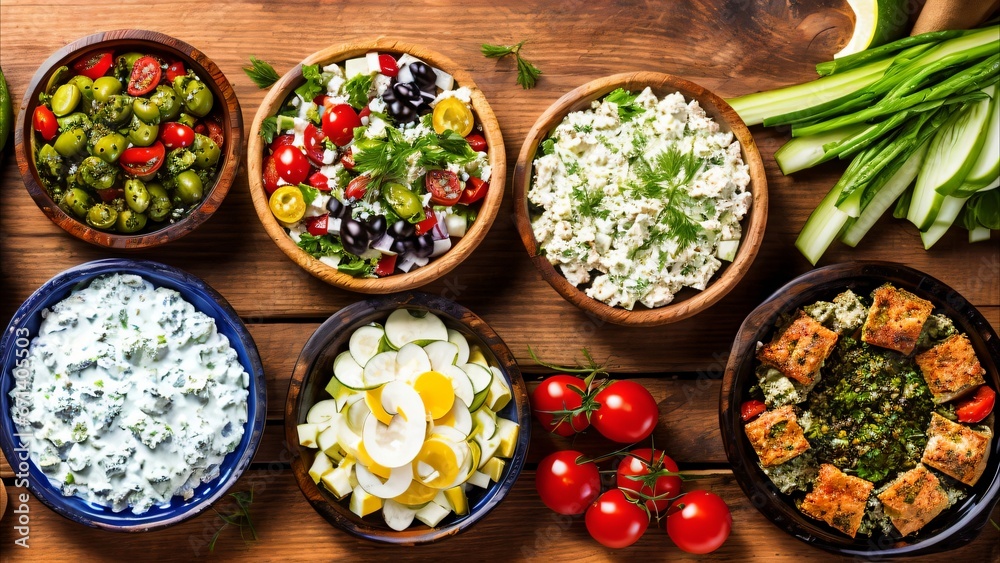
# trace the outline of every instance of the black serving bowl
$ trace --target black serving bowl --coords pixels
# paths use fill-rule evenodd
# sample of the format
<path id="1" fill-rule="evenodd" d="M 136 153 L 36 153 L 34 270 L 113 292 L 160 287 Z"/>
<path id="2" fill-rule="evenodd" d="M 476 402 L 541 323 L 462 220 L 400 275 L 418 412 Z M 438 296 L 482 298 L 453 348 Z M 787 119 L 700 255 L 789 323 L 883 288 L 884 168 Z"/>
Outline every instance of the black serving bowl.
<path id="1" fill-rule="evenodd" d="M 791 496 L 779 492 L 759 466 L 757 454 L 746 437 L 740 415 L 740 405 L 751 397 L 748 389 L 755 383 L 756 343 L 770 341 L 778 315 L 819 300 L 829 300 L 847 288 L 864 297 L 884 283 L 891 283 L 933 303 L 935 311 L 951 318 L 960 332 L 967 334 L 987 375 L 987 385 L 1000 390 L 997 367 L 1000 363 L 1000 340 L 985 317 L 960 294 L 935 278 L 903 265 L 885 262 L 850 262 L 816 269 L 794 279 L 776 292 L 750 314 L 742 325 L 734 342 L 724 376 L 720 399 L 720 424 L 727 455 L 740 486 L 756 508 L 779 528 L 802 541 L 833 553 L 864 558 L 910 556 L 941 552 L 965 545 L 978 536 L 1000 498 L 1000 441 L 994 427 L 994 436 L 990 444 L 988 465 L 979 481 L 967 491 L 967 496 L 945 511 L 915 534 L 902 538 L 879 535 L 848 537 L 803 514 L 795 507 Z"/>

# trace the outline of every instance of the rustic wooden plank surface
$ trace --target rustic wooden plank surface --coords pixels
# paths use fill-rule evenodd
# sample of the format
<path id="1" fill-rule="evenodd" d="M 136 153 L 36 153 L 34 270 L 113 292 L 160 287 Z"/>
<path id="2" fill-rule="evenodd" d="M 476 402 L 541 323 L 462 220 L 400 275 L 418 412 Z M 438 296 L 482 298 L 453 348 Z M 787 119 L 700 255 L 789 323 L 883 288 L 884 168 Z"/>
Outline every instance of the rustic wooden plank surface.
<path id="1" fill-rule="evenodd" d="M 17 103 L 39 64 L 52 52 L 79 37 L 106 29 L 137 27 L 169 33 L 198 47 L 216 62 L 235 87 L 248 125 L 264 96 L 239 70 L 253 53 L 283 72 L 311 53 L 332 44 L 384 35 L 431 46 L 473 74 L 503 127 L 510 173 L 522 138 L 540 113 L 566 91 L 596 77 L 631 70 L 655 70 L 677 74 L 729 96 L 813 78 L 812 65 L 836 51 L 850 32 L 851 18 L 843 0 L 805 2 L 728 0 L 618 0 L 610 2 L 524 0 L 472 5 L 446 0 L 418 3 L 381 0 L 260 2 L 179 0 L 163 3 L 100 0 L 54 4 L 37 0 L 4 0 L 0 5 L 0 61 Z M 596 323 L 562 300 L 534 271 L 514 231 L 508 200 L 485 241 L 466 263 L 424 290 L 453 298 L 477 312 L 505 339 L 525 368 L 529 343 L 549 362 L 573 363 L 584 345 L 620 377 L 636 377 L 650 388 L 660 405 L 661 419 L 655 439 L 686 468 L 710 468 L 724 473 L 705 484 L 724 497 L 733 510 L 734 534 L 716 559 L 801 560 L 830 558 L 777 530 L 756 511 L 727 473 L 717 422 L 718 382 L 733 336 L 747 313 L 788 280 L 812 267 L 791 247 L 799 228 L 843 168 L 835 162 L 788 179 L 780 174 L 771 156 L 786 139 L 784 132 L 753 129 L 768 171 L 771 219 L 757 261 L 738 288 L 707 313 L 674 325 L 652 329 L 627 329 Z M 197 274 L 222 293 L 247 322 L 261 352 L 268 379 L 268 425 L 253 468 L 237 486 L 237 491 L 255 484 L 260 495 L 253 508 L 261 540 L 246 549 L 232 530 L 224 532 L 215 555 L 222 559 L 301 560 L 349 553 L 362 559 L 415 558 L 441 560 L 486 558 L 491 552 L 511 559 L 604 560 L 617 557 L 682 558 L 661 530 L 651 531 L 630 550 L 610 553 L 588 538 L 581 519 L 562 519 L 543 508 L 533 490 L 533 471 L 526 471 L 505 503 L 467 534 L 434 547 L 394 549 L 357 541 L 328 526 L 304 501 L 283 461 L 281 415 L 289 376 L 299 349 L 322 320 L 359 296 L 330 287 L 304 273 L 281 253 L 259 226 L 248 195 L 245 168 L 218 213 L 196 232 L 169 247 L 130 255 L 165 262 Z M 0 318 L 7 319 L 30 293 L 59 271 L 110 254 L 67 236 L 44 217 L 27 195 L 9 152 L 0 162 Z M 187 559 L 201 553 L 219 522 L 211 512 L 174 528 L 151 534 L 122 536 L 86 529 L 56 515 L 31 498 L 31 550 L 13 549 L 13 520 L 0 522 L 0 560 Z M 878 259 L 904 262 L 946 282 L 975 303 L 995 327 L 1000 327 L 1000 247 L 995 241 L 969 246 L 960 232 L 951 233 L 929 253 L 922 250 L 916 232 L 903 222 L 883 220 L 857 249 L 835 246 L 823 260 Z M 528 38 L 525 54 L 545 72 L 537 88 L 526 92 L 515 86 L 513 64 L 481 58 L 477 48 L 482 41 L 509 43 Z M 975 543 L 949 556 L 975 561 L 1000 559 L 998 532 L 989 526 Z M 572 442 L 536 434 L 529 455 L 529 468 L 548 452 Z M 571 445 L 593 453 L 610 449 L 600 437 L 584 436 Z M 0 474 L 14 495 L 20 494 L 7 465 L 0 462 Z"/>

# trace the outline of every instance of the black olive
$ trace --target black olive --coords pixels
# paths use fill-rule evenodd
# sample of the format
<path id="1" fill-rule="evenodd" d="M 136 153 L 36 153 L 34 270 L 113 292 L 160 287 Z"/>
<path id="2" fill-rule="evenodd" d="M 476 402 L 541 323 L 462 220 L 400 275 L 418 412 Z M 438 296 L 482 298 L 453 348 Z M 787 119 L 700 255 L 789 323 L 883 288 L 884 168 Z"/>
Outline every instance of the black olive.
<path id="1" fill-rule="evenodd" d="M 379 240 L 386 232 L 387 228 L 387 222 L 385 217 L 381 215 L 370 215 L 365 221 L 365 225 L 370 235 L 372 241 L 375 242 Z"/>
<path id="2" fill-rule="evenodd" d="M 326 205 L 331 217 L 335 217 L 339 218 L 344 216 L 349 211 L 349 207 L 347 206 L 336 197 L 331 197 Z"/>
<path id="3" fill-rule="evenodd" d="M 408 65 L 413 80 L 421 90 L 425 90 L 436 83 L 437 77 L 436 72 L 428 65 L 422 62 L 413 62 Z"/>
<path id="4" fill-rule="evenodd" d="M 409 104 L 403 101 L 397 99 L 387 105 L 388 114 L 399 123 L 408 123 L 416 120 L 418 116 L 413 107 Z"/>
<path id="5" fill-rule="evenodd" d="M 434 241 L 431 233 L 427 233 L 415 239 L 415 244 L 413 251 L 417 257 L 424 258 L 430 257 L 434 249 Z"/>
<path id="6" fill-rule="evenodd" d="M 370 240 L 369 233 L 361 222 L 346 217 L 341 221 L 340 235 L 341 241 L 345 250 L 352 254 L 359 255 L 367 251 Z"/>
<path id="7" fill-rule="evenodd" d="M 394 239 L 403 239 L 411 236 L 415 234 L 415 226 L 404 220 L 398 220 L 388 228 L 388 232 Z"/>
<path id="8" fill-rule="evenodd" d="M 390 247 L 390 250 L 398 254 L 401 254 L 407 251 L 411 246 L 410 244 L 406 244 L 411 240 L 409 239 L 397 239 L 393 241 Z"/>
<path id="9" fill-rule="evenodd" d="M 389 87 L 385 89 L 381 96 L 383 100 L 387 105 L 394 101 L 396 101 L 396 97 L 393 91 L 393 86 L 397 83 L 395 78 L 393 78 L 390 83 Z"/>
<path id="10" fill-rule="evenodd" d="M 395 83 L 392 87 L 394 93 L 397 100 L 402 100 L 410 102 L 412 104 L 418 103 L 423 99 L 420 91 L 413 83 Z"/>

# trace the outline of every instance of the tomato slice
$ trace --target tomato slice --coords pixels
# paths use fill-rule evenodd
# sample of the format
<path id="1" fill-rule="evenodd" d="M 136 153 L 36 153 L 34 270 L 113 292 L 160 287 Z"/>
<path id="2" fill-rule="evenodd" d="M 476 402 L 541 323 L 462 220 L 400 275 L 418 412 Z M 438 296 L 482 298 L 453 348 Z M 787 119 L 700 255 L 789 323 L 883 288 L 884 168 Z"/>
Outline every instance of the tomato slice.
<path id="1" fill-rule="evenodd" d="M 344 190 L 344 197 L 350 201 L 356 201 L 362 199 L 365 195 L 370 180 L 369 176 L 364 175 L 353 178 Z"/>
<path id="2" fill-rule="evenodd" d="M 348 150 L 349 151 L 345 151 L 340 160 L 345 169 L 350 170 L 354 170 L 355 166 L 355 163 L 352 151 Z"/>
<path id="3" fill-rule="evenodd" d="M 114 187 L 112 188 L 97 190 L 96 191 L 99 197 L 103 202 L 108 203 L 120 198 L 124 198 L 124 190 L 121 188 Z"/>
<path id="4" fill-rule="evenodd" d="M 161 70 L 159 61 L 149 56 L 143 56 L 138 59 L 133 66 L 129 83 L 126 91 L 133 96 L 139 96 L 144 95 L 150 92 L 159 84 L 161 77 Z"/>
<path id="5" fill-rule="evenodd" d="M 974 395 L 958 402 L 956 406 L 956 414 L 959 421 L 965 423 L 978 423 L 988 416 L 993 409 L 996 395 L 995 391 L 986 385 L 982 385 L 976 391 Z"/>
<path id="6" fill-rule="evenodd" d="M 84 58 L 79 59 L 73 64 L 73 68 L 76 73 L 87 77 L 94 80 L 103 76 L 113 66 L 114 56 L 113 51 L 105 51 L 92 54 Z"/>
<path id="7" fill-rule="evenodd" d="M 398 63 L 392 55 L 388 54 L 380 54 L 378 58 L 381 74 L 390 77 L 395 77 L 398 75 L 399 71 Z"/>
<path id="8" fill-rule="evenodd" d="M 280 221 L 287 224 L 293 224 L 301 220 L 304 215 L 306 207 L 304 196 L 298 186 L 283 186 L 275 191 L 269 198 L 269 207 L 276 218 Z"/>
<path id="9" fill-rule="evenodd" d="M 395 264 L 397 259 L 397 255 L 383 255 L 377 265 L 374 273 L 379 277 L 383 277 L 391 275 L 395 269 Z"/>
<path id="10" fill-rule="evenodd" d="M 127 175 L 141 178 L 150 177 L 161 167 L 165 159 L 166 152 L 163 143 L 157 141 L 148 147 L 131 147 L 125 150 L 119 159 L 118 163 Z"/>
<path id="11" fill-rule="evenodd" d="M 308 178 L 307 183 L 311 186 L 323 192 L 330 192 L 331 190 L 328 177 L 320 172 L 315 172 Z"/>
<path id="12" fill-rule="evenodd" d="M 223 147 L 225 139 L 222 125 L 211 119 L 204 121 L 204 122 L 207 127 L 207 135 L 220 149 Z"/>
<path id="13" fill-rule="evenodd" d="M 55 138 L 58 132 L 58 124 L 57 119 L 53 112 L 47 107 L 43 105 L 39 105 L 34 109 L 32 120 L 34 130 L 40 134 L 44 140 L 49 141 Z"/>
<path id="14" fill-rule="evenodd" d="M 420 236 L 423 235 L 430 231 L 434 228 L 438 221 L 436 216 L 431 208 L 425 208 L 425 219 L 414 224 L 416 236 Z"/>
<path id="15" fill-rule="evenodd" d="M 748 400 L 741 405 L 741 418 L 743 422 L 749 422 L 756 418 L 761 414 L 766 411 L 766 406 L 762 401 L 756 400 Z"/>
<path id="16" fill-rule="evenodd" d="M 489 182 L 485 182 L 478 178 L 470 177 L 466 183 L 466 187 L 463 191 L 458 203 L 468 205 L 470 205 L 484 198 L 489 189 Z"/>
<path id="17" fill-rule="evenodd" d="M 306 223 L 307 231 L 314 236 L 321 236 L 328 233 L 328 224 L 329 214 L 325 214 L 320 216 L 307 218 Z"/>
<path id="18" fill-rule="evenodd" d="M 267 156 L 263 163 L 263 183 L 266 193 L 270 195 L 279 188 L 279 183 L 280 177 L 278 173 L 275 160 L 273 156 Z"/>
<path id="19" fill-rule="evenodd" d="M 306 127 L 303 133 L 304 148 L 309 159 L 317 166 L 322 166 L 325 149 L 323 141 L 327 137 L 321 130 L 310 122 Z"/>
<path id="20" fill-rule="evenodd" d="M 458 177 L 455 173 L 447 170 L 430 170 L 425 177 L 425 186 L 427 190 L 431 195 L 430 201 L 435 204 L 449 206 L 459 201 L 463 194 Z"/>
<path id="21" fill-rule="evenodd" d="M 472 111 L 466 103 L 454 97 L 450 97 L 442 100 L 435 106 L 432 116 L 432 123 L 435 131 L 439 134 L 443 134 L 446 130 L 450 130 L 464 137 L 470 134 L 474 125 L 474 117 Z"/>
<path id="22" fill-rule="evenodd" d="M 186 69 L 184 63 L 180 61 L 177 61 L 172 63 L 167 67 L 165 75 L 166 79 L 168 83 L 172 84 L 175 78 L 186 75 Z"/>
<path id="23" fill-rule="evenodd" d="M 471 134 L 466 136 L 466 140 L 469 144 L 472 149 L 477 152 L 483 152 L 487 150 L 487 144 L 485 139 L 482 135 L 476 134 Z"/>

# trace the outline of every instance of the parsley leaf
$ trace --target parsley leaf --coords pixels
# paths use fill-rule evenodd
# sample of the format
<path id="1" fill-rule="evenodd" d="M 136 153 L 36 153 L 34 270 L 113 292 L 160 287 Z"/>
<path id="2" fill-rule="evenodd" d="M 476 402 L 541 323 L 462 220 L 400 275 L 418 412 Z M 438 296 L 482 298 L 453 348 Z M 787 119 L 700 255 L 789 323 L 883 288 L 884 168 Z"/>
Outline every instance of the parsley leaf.
<path id="1" fill-rule="evenodd" d="M 540 143 L 540 148 L 543 155 L 549 155 L 554 153 L 555 149 L 555 139 L 549 138 Z"/>
<path id="2" fill-rule="evenodd" d="M 344 252 L 341 243 L 328 235 L 316 236 L 304 231 L 300 236 L 297 246 L 312 256 L 318 258 L 324 256 L 341 256 Z"/>
<path id="3" fill-rule="evenodd" d="M 268 88 L 278 81 L 280 77 L 272 65 L 251 55 L 250 58 L 251 65 L 242 69 L 245 73 L 259 88 L 264 89 Z"/>
<path id="4" fill-rule="evenodd" d="M 308 185 L 304 184 L 299 184 L 298 186 L 303 195 L 306 205 L 307 206 L 311 205 L 316 198 L 319 194 L 319 190 Z"/>
<path id="5" fill-rule="evenodd" d="M 624 122 L 630 120 L 639 114 L 644 112 L 645 108 L 634 104 L 635 100 L 639 94 L 633 94 L 621 88 L 618 88 L 610 93 L 605 97 L 605 101 L 611 102 L 616 104 L 620 120 Z"/>
<path id="6" fill-rule="evenodd" d="M 399 130 L 391 126 L 386 126 L 386 139 L 365 139 L 355 144 L 355 148 L 360 150 L 353 153 L 355 164 L 354 171 L 359 174 L 368 174 L 371 178 L 366 196 L 376 197 L 379 189 L 383 183 L 393 181 L 403 182 L 406 178 L 411 159 L 415 154 L 419 154 L 417 164 L 425 168 L 442 168 L 451 163 L 468 163 L 479 156 L 463 137 L 449 130 L 442 134 L 430 134 L 408 142 Z"/>
<path id="7" fill-rule="evenodd" d="M 342 262 L 338 265 L 338 271 L 348 274 L 355 277 L 368 277 L 372 276 L 376 267 L 378 262 L 377 258 L 369 259 L 365 259 L 347 253 L 344 257 L 349 257 L 350 261 L 346 263 Z"/>
<path id="8" fill-rule="evenodd" d="M 314 98 L 325 90 L 325 86 L 323 83 L 323 78 L 318 65 L 307 65 L 302 67 L 302 74 L 306 81 L 304 84 L 295 89 L 295 93 L 300 97 L 307 102 L 311 102 Z"/>
<path id="9" fill-rule="evenodd" d="M 501 58 L 505 56 L 511 55 L 515 56 L 518 75 L 516 83 L 525 89 L 529 89 L 535 86 L 538 78 L 542 73 L 536 66 L 521 57 L 520 51 L 525 41 L 523 40 L 515 45 L 510 46 L 486 44 L 481 44 L 481 53 L 488 58 Z"/>
<path id="10" fill-rule="evenodd" d="M 361 110 L 367 105 L 369 101 L 368 94 L 371 89 L 374 78 L 374 74 L 359 74 L 346 81 L 343 87 L 348 97 L 349 104 L 356 109 Z"/>
<path id="11" fill-rule="evenodd" d="M 266 143 L 270 144 L 273 140 L 277 132 L 277 120 L 276 116 L 270 116 L 263 120 L 259 129 L 258 134 Z"/>

